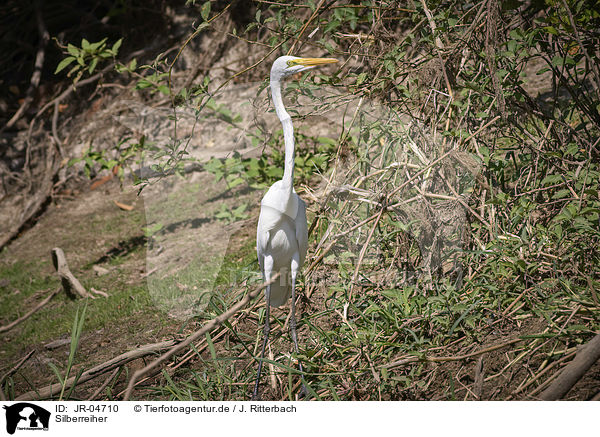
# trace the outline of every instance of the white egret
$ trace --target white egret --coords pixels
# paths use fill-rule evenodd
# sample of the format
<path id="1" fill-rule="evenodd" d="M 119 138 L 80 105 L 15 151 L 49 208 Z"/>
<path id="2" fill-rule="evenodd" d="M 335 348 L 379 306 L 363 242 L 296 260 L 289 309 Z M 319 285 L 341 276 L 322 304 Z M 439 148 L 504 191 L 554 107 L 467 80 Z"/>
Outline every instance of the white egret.
<path id="1" fill-rule="evenodd" d="M 299 72 L 314 68 L 319 65 L 338 62 L 334 58 L 302 58 L 291 56 L 281 56 L 273 63 L 270 74 L 270 86 L 275 110 L 283 128 L 285 150 L 284 177 L 272 185 L 262 199 L 257 231 L 257 251 L 259 263 L 263 278 L 267 282 L 279 271 L 280 277 L 272 284 L 265 287 L 266 304 L 264 336 L 254 390 L 252 398 L 257 399 L 263 361 L 270 330 L 270 306 L 278 307 L 286 303 L 291 296 L 290 330 L 296 353 L 298 353 L 295 313 L 295 287 L 297 275 L 305 260 L 308 242 L 308 233 L 305 202 L 297 195 L 293 187 L 294 157 L 295 144 L 292 121 L 283 104 L 281 88 L 282 79 Z"/>

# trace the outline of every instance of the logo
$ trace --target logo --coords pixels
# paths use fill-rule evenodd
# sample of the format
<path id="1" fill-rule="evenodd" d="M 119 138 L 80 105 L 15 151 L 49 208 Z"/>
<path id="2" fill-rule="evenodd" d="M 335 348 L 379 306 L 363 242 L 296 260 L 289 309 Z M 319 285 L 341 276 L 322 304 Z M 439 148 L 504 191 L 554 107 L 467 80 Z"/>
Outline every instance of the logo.
<path id="1" fill-rule="evenodd" d="M 6 427 L 8 434 L 14 434 L 16 430 L 48 430 L 51 413 L 43 408 L 31 403 L 17 403 L 10 406 L 4 406 L 6 418 Z"/>

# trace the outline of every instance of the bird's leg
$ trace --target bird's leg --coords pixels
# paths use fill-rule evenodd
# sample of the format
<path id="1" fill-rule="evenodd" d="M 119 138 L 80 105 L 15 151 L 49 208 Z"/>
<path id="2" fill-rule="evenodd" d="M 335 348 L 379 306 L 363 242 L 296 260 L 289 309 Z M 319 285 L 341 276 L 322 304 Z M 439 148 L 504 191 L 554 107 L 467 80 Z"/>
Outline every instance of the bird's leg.
<path id="1" fill-rule="evenodd" d="M 296 279 L 298 268 L 299 263 L 297 261 L 295 256 L 292 260 L 291 276 L 292 282 L 290 325 L 291 336 L 294 344 L 296 354 L 299 354 L 298 339 L 297 341 L 296 322 L 295 312 L 296 294 L 295 287 Z M 300 360 L 298 359 L 299 369 L 301 373 L 302 386 L 301 397 L 305 398 L 308 394 L 305 384 L 303 372 L 303 368 Z"/>
<path id="2" fill-rule="evenodd" d="M 261 356 L 259 362 L 256 379 L 255 385 L 252 397 L 252 400 L 258 400 L 258 391 L 260 379 L 264 357 L 270 331 L 270 321 L 269 323 L 270 315 L 270 285 L 267 285 L 266 290 L 266 303 L 265 320 L 263 344 L 262 343 Z"/>

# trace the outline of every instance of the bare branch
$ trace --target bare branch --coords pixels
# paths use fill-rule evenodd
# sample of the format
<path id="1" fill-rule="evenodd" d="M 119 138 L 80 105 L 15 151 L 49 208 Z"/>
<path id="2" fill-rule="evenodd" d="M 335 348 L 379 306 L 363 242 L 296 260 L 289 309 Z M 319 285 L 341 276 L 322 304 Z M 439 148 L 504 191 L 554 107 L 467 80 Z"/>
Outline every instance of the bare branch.
<path id="1" fill-rule="evenodd" d="M 54 266 L 59 276 L 60 276 L 63 288 L 70 298 L 75 298 L 78 296 L 83 298 L 92 297 L 81 284 L 77 278 L 73 275 L 68 266 L 65 255 L 62 249 L 58 248 L 53 248 L 51 252 Z"/>
<path id="2" fill-rule="evenodd" d="M 129 362 L 142 357 L 156 353 L 169 348 L 176 344 L 176 340 L 163 341 L 163 342 L 145 345 L 133 350 L 120 355 L 110 360 L 96 366 L 89 370 L 82 373 L 78 378 L 75 376 L 68 379 L 65 384 L 65 390 L 76 384 L 81 384 L 119 367 Z M 62 386 L 59 384 L 52 384 L 37 390 L 29 391 L 17 397 L 16 400 L 27 400 L 46 399 L 61 392 Z"/>
<path id="3" fill-rule="evenodd" d="M 545 400 L 558 400 L 563 398 L 569 391 L 585 374 L 589 369 L 600 357 L 600 333 L 579 350 L 574 359 L 564 369 L 556 380 L 540 395 L 540 399 Z"/>

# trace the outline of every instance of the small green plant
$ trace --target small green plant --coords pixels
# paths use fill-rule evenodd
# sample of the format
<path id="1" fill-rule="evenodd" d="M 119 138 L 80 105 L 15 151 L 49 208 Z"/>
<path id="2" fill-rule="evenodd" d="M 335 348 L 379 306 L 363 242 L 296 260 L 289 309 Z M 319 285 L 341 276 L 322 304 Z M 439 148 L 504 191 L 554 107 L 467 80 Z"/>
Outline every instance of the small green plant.
<path id="1" fill-rule="evenodd" d="M 257 158 L 245 158 L 235 151 L 231 157 L 224 159 L 211 158 L 204 166 L 205 170 L 215 175 L 217 181 L 224 180 L 231 189 L 245 182 L 251 187 L 257 189 L 264 189 L 283 176 L 284 162 L 284 157 L 277 145 L 281 143 L 282 132 L 278 131 L 267 143 L 266 148 L 268 152 Z M 301 183 L 306 183 L 316 172 L 323 172 L 327 170 L 337 145 L 337 140 L 325 137 L 309 137 L 298 133 L 299 143 L 307 145 L 296 152 L 294 173 Z M 259 137 L 253 133 L 252 140 L 254 145 L 259 144 Z"/>
<path id="2" fill-rule="evenodd" d="M 81 48 L 69 43 L 67 46 L 61 46 L 67 56 L 59 63 L 54 73 L 57 74 L 74 62 L 77 64 L 71 68 L 67 74 L 67 78 L 75 74 L 73 81 L 74 84 L 78 82 L 86 71 L 91 75 L 95 70 L 99 63 L 107 59 L 116 57 L 123 40 L 122 38 L 118 40 L 109 49 L 107 43 L 107 37 L 100 41 L 93 43 L 84 38 L 81 42 Z"/>
<path id="3" fill-rule="evenodd" d="M 243 120 L 241 114 L 233 113 L 226 105 L 217 103 L 213 98 L 208 98 L 205 105 L 205 109 L 208 113 L 216 118 L 221 120 L 237 128 L 237 123 L 239 123 Z"/>
<path id="4" fill-rule="evenodd" d="M 135 89 L 139 90 L 144 89 L 150 89 L 151 94 L 154 94 L 155 92 L 159 92 L 165 95 L 170 95 L 168 84 L 167 86 L 168 73 L 163 73 L 155 72 L 140 79 L 135 85 Z"/>
<path id="5" fill-rule="evenodd" d="M 231 208 L 224 204 L 222 204 L 215 216 L 219 220 L 224 221 L 228 223 L 233 223 L 240 220 L 244 220 L 250 216 L 245 212 L 248 207 L 248 203 L 246 202 L 236 207 L 231 207 Z"/>
<path id="6" fill-rule="evenodd" d="M 84 162 L 84 172 L 89 179 L 94 174 L 103 170 L 114 171 L 122 182 L 124 178 L 124 167 L 128 167 L 134 177 L 135 183 L 139 183 L 141 179 L 131 167 L 135 163 L 140 164 L 145 153 L 156 150 L 155 146 L 142 135 L 140 139 L 136 140 L 128 137 L 123 139 L 113 148 L 112 153 L 116 158 L 108 158 L 109 150 L 94 150 L 91 144 L 83 156 L 79 158 L 74 158 L 69 161 L 69 166 L 72 166 L 80 162 Z"/>
<path id="7" fill-rule="evenodd" d="M 162 223 L 159 222 L 142 228 L 145 237 L 147 238 L 151 238 L 161 231 L 164 227 Z"/>
<path id="8" fill-rule="evenodd" d="M 85 319 L 85 315 L 87 307 L 87 299 L 80 314 L 78 308 L 74 318 L 71 333 L 70 351 L 64 378 L 62 377 L 58 368 L 53 363 L 49 363 L 49 365 L 59 380 L 62 387 L 58 400 L 63 400 L 68 379 L 74 362 L 77 349 L 81 336 Z M 71 385 L 71 389 L 66 398 L 69 399 L 83 370 L 81 370 L 76 376 L 74 383 Z"/>
<path id="9" fill-rule="evenodd" d="M 105 150 L 93 150 L 91 143 L 90 146 L 82 158 L 74 158 L 69 161 L 69 166 L 72 166 L 80 162 L 84 162 L 84 171 L 87 177 L 91 178 L 96 171 L 96 167 L 100 166 L 100 171 L 105 170 L 111 170 L 120 163 L 116 160 L 107 158 Z"/>

